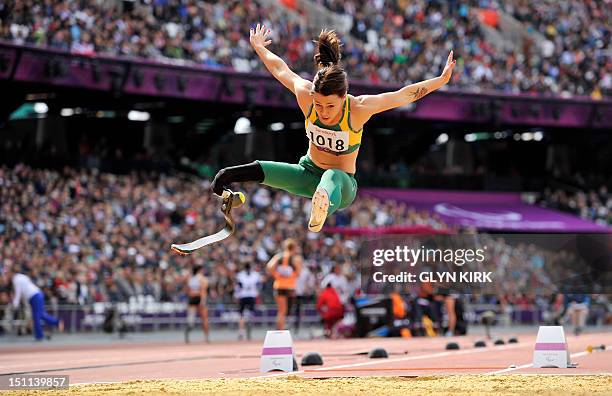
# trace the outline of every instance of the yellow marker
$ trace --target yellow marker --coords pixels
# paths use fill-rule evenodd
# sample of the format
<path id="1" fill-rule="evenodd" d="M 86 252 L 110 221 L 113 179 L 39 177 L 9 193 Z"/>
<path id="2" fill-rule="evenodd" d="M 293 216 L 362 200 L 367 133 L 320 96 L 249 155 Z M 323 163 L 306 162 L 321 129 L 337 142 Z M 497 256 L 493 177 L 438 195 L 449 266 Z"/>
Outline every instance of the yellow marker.
<path id="1" fill-rule="evenodd" d="M 594 350 L 605 351 L 605 345 L 602 344 L 597 346 L 589 345 L 587 346 L 586 351 L 590 353 L 592 353 Z"/>

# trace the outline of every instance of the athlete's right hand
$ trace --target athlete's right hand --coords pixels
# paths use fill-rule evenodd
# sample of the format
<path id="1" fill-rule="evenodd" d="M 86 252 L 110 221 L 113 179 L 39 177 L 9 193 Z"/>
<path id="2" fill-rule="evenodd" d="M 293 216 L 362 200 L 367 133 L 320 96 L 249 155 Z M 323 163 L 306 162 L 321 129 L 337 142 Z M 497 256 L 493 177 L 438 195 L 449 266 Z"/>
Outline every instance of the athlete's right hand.
<path id="1" fill-rule="evenodd" d="M 267 39 L 271 29 L 266 29 L 265 25 L 261 25 L 258 23 L 255 29 L 250 28 L 250 42 L 253 48 L 264 47 L 268 46 L 272 41 Z"/>

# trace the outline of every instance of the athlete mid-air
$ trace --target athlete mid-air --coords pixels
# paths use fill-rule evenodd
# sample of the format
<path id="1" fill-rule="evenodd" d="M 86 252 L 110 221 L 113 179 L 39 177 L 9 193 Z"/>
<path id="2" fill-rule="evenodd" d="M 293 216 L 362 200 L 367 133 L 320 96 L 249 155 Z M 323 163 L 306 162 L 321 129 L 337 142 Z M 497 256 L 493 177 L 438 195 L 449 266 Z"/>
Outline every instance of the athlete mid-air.
<path id="1" fill-rule="evenodd" d="M 316 41 L 315 56 L 316 72 L 312 81 L 307 80 L 292 71 L 282 59 L 266 48 L 272 42 L 269 38 L 270 30 L 259 24 L 250 31 L 250 43 L 270 73 L 295 95 L 298 104 L 305 118 L 306 135 L 309 140 L 309 151 L 295 164 L 258 160 L 248 164 L 224 168 L 218 172 L 212 183 L 212 191 L 223 198 L 223 210 L 229 225 L 219 233 L 185 245 L 173 245 L 173 251 L 185 254 L 211 243 L 224 239 L 233 233 L 234 227 L 229 210 L 244 203 L 244 194 L 231 192 L 228 188 L 231 183 L 254 181 L 304 197 L 312 198 L 312 205 L 308 229 L 313 232 L 320 232 L 328 216 L 350 205 L 356 197 L 357 185 L 355 178 L 356 163 L 365 124 L 373 115 L 411 103 L 440 88 L 449 82 L 456 62 L 451 50 L 441 76 L 404 87 L 396 91 L 372 95 L 355 96 L 348 94 L 348 79 L 341 63 L 340 40 L 334 31 L 323 30 Z"/>

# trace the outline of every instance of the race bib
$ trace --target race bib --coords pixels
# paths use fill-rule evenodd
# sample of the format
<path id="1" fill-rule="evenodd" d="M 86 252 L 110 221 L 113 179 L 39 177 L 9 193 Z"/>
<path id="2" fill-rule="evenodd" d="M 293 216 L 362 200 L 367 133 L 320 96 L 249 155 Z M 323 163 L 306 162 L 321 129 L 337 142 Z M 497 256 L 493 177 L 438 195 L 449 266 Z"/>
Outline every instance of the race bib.
<path id="1" fill-rule="evenodd" d="M 349 133 L 346 131 L 336 131 L 320 128 L 309 121 L 306 131 L 306 135 L 311 142 L 318 147 L 326 149 L 338 153 L 346 151 L 349 147 Z"/>

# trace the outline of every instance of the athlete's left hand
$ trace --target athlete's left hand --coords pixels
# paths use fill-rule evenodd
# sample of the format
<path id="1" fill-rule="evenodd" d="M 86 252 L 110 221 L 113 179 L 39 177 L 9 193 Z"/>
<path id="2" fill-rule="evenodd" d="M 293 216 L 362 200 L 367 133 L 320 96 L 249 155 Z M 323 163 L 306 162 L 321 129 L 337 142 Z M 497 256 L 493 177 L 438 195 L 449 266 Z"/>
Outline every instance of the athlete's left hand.
<path id="1" fill-rule="evenodd" d="M 447 59 L 447 61 L 444 69 L 440 77 L 441 77 L 444 82 L 444 84 L 447 84 L 450 80 L 452 75 L 453 69 L 457 61 L 453 59 L 453 51 L 451 51 Z"/>

